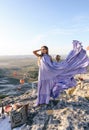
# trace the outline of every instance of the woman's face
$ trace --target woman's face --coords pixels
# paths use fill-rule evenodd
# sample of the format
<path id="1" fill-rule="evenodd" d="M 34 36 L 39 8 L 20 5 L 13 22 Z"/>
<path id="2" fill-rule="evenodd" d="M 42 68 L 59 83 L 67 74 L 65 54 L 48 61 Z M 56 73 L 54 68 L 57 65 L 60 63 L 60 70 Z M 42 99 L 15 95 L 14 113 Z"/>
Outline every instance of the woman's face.
<path id="1" fill-rule="evenodd" d="M 47 54 L 47 49 L 45 47 L 41 47 L 41 53 L 46 54 Z"/>

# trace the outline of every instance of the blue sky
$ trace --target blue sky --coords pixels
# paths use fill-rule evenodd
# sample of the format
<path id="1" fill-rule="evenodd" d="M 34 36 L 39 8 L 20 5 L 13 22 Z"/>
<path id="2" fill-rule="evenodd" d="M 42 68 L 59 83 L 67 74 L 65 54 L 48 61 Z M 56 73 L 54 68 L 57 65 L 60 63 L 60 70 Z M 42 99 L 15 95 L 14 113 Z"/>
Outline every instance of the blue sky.
<path id="1" fill-rule="evenodd" d="M 32 51 L 39 48 L 44 45 L 48 46 L 50 54 L 68 54 L 69 52 L 72 48 L 72 40 L 78 40 L 82 42 L 85 49 L 89 44 L 89 0 L 0 0 L 0 55 L 17 55 L 32 54 Z"/>

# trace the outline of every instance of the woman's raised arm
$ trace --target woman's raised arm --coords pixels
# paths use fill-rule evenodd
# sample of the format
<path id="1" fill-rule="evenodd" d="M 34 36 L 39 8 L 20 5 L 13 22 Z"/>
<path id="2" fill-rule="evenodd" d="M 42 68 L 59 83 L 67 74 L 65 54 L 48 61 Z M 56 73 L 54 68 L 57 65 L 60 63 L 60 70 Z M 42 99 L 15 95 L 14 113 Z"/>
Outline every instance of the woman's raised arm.
<path id="1" fill-rule="evenodd" d="M 41 49 L 37 50 L 34 50 L 33 53 L 35 55 L 38 57 L 41 55 L 37 52 L 41 51 Z"/>

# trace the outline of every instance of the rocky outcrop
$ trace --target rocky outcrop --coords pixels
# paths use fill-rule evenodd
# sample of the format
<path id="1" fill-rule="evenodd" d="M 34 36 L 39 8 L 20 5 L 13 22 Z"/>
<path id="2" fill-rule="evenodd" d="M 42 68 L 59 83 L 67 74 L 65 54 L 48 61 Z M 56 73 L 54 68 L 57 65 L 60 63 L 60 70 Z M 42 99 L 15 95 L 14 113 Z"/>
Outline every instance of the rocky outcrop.
<path id="1" fill-rule="evenodd" d="M 28 116 L 27 125 L 29 126 L 29 130 L 89 130 L 89 80 L 89 76 L 87 80 L 85 79 L 82 81 L 78 82 L 78 85 L 75 87 L 71 89 L 65 91 L 59 95 L 59 97 L 55 100 L 51 99 L 49 105 L 42 105 L 38 107 L 34 107 L 36 100 L 37 96 L 37 92 L 36 88 L 32 89 L 28 91 L 22 95 L 15 97 L 9 97 L 4 99 L 4 104 L 13 103 L 19 102 L 24 104 L 25 103 L 29 103 Z M 82 83 L 82 87 L 81 85 Z"/>

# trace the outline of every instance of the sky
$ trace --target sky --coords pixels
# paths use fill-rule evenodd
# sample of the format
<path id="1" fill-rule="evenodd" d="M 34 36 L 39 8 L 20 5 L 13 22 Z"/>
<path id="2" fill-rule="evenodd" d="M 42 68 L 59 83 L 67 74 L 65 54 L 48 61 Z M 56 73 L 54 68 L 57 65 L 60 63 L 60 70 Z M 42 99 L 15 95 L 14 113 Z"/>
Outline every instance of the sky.
<path id="1" fill-rule="evenodd" d="M 89 47 L 89 0 L 0 0 L 0 55 L 32 55 L 33 50 L 39 49 L 44 45 L 48 46 L 50 55 L 51 54 L 68 54 L 72 48 L 72 41 L 74 40 L 78 40 L 82 42 L 84 48 L 85 50 L 88 45 Z"/>

